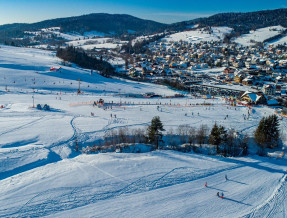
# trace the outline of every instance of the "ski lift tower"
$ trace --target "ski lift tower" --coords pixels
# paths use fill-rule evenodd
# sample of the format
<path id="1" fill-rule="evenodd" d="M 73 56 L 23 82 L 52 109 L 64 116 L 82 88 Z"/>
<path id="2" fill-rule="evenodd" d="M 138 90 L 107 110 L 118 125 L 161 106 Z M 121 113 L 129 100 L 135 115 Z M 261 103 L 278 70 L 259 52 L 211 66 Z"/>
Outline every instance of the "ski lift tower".
<path id="1" fill-rule="evenodd" d="M 77 93 L 80 94 L 81 93 L 80 86 L 81 82 L 80 77 L 77 81 L 79 82 L 78 91 Z"/>

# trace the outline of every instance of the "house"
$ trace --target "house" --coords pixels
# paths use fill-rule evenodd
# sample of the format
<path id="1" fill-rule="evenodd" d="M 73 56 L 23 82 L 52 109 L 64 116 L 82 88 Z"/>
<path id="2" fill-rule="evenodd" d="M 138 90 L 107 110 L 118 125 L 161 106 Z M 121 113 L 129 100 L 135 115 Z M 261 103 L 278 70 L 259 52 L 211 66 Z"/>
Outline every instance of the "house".
<path id="1" fill-rule="evenodd" d="M 249 78 L 246 78 L 242 80 L 242 84 L 244 85 L 251 86 L 253 85 L 253 80 Z"/>
<path id="2" fill-rule="evenodd" d="M 245 101 L 251 104 L 267 104 L 267 100 L 268 100 L 266 96 L 261 92 L 256 93 L 247 91 L 241 96 L 241 100 L 244 101 Z"/>
<path id="3" fill-rule="evenodd" d="M 133 77 L 138 77 L 140 75 L 140 71 L 137 69 L 133 67 L 129 69 L 129 75 Z"/>
<path id="4" fill-rule="evenodd" d="M 267 105 L 270 106 L 275 106 L 279 105 L 278 101 L 275 99 L 271 99 L 267 100 Z"/>
<path id="5" fill-rule="evenodd" d="M 269 95 L 275 95 L 276 90 L 275 86 L 268 84 L 269 85 L 264 85 L 262 90 L 264 94 Z"/>
<path id="6" fill-rule="evenodd" d="M 242 83 L 243 79 L 243 76 L 240 74 L 239 74 L 234 77 L 234 81 L 237 83 Z"/>
<path id="7" fill-rule="evenodd" d="M 224 72 L 226 74 L 234 74 L 235 70 L 234 68 L 228 68 L 230 67 L 226 68 L 225 67 Z"/>
<path id="8" fill-rule="evenodd" d="M 242 84 L 244 85 L 251 86 L 254 84 L 255 78 L 255 77 L 251 75 L 252 76 L 249 76 L 242 80 Z"/>

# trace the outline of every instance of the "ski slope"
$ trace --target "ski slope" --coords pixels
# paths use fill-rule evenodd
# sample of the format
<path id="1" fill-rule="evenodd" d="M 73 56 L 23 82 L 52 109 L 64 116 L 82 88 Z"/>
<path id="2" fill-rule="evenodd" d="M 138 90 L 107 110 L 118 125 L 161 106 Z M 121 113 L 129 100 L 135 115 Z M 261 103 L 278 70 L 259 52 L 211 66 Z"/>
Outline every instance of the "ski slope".
<path id="1" fill-rule="evenodd" d="M 210 32 L 203 29 L 200 29 L 188 31 L 178 32 L 179 33 L 172 34 L 162 39 L 163 41 L 174 42 L 184 41 L 192 43 L 198 43 L 208 41 L 218 41 L 223 40 L 225 35 L 230 33 L 232 30 L 232 28 L 226 27 L 211 27 L 211 28 Z"/>
<path id="2" fill-rule="evenodd" d="M 119 47 L 117 46 L 121 47 L 123 44 L 127 44 L 129 42 L 127 41 L 123 41 L 116 39 L 104 37 L 100 38 L 86 39 L 84 39 L 72 41 L 67 42 L 66 44 L 71 46 L 83 48 L 84 50 L 99 49 L 105 48 L 108 49 L 113 49 Z"/>
<path id="3" fill-rule="evenodd" d="M 272 27 L 261 28 L 254 31 L 250 31 L 250 33 L 249 34 L 245 34 L 235 39 L 234 42 L 235 42 L 244 46 L 249 46 L 253 45 L 257 42 L 262 42 L 265 40 L 280 34 L 281 33 L 287 28 L 285 28 L 281 26 L 270 26 Z"/>
<path id="4" fill-rule="evenodd" d="M 272 206 L 263 210 L 262 206 L 272 201 L 278 194 L 285 195 L 280 199 L 285 199 L 286 195 L 285 186 L 286 186 L 285 165 L 280 162 L 257 157 L 226 159 L 167 151 L 139 154 L 113 154 L 81 155 L 72 159 L 67 159 L 57 163 L 44 166 L 0 181 L 1 199 L 0 217 L 20 217 L 37 216 L 60 217 L 151 217 L 239 217 L 245 215 L 259 217 L 278 216 L 285 212 L 284 201 L 276 201 Z M 226 198 L 222 199 L 216 196 L 216 192 L 223 192 Z M 229 180 L 223 179 L 226 174 Z M 208 187 L 203 187 L 206 181 Z"/>
<path id="5" fill-rule="evenodd" d="M 75 66 L 70 67 L 64 66 L 61 60 L 56 57 L 54 52 L 39 50 L 40 49 L 21 48 L 1 46 L 0 51 L 0 89 L 3 90 L 7 87 L 11 91 L 19 91 L 37 89 L 46 90 L 69 91 L 76 91 L 78 88 L 78 79 L 80 79 L 82 85 L 81 89 L 85 92 L 118 92 L 120 88 L 122 93 L 141 93 L 150 92 L 151 88 L 157 94 L 170 95 L 177 93 L 163 86 L 113 79 L 108 79 L 95 73 L 91 76 L 91 71 L 82 69 Z M 50 68 L 54 67 L 58 68 L 60 65 L 62 69 L 58 72 L 50 71 Z"/>
<path id="6" fill-rule="evenodd" d="M 175 131 L 179 125 L 188 124 L 196 128 L 203 123 L 210 127 L 216 123 L 243 133 L 252 134 L 261 118 L 274 113 L 274 109 L 263 107 L 254 107 L 248 121 L 242 117 L 248 113 L 248 108 L 242 106 L 230 107 L 220 98 L 211 99 L 191 98 L 156 98 L 150 99 L 125 97 L 125 93 L 140 94 L 151 91 L 161 95 L 175 95 L 175 91 L 159 85 L 105 78 L 75 66 L 64 66 L 54 53 L 35 49 L 17 48 L 1 46 L 0 51 L 0 107 L 0 149 L 0 217 L 120 217 L 256 217 L 284 217 L 286 213 L 286 156 L 279 160 L 254 156 L 239 158 L 225 158 L 168 151 L 158 151 L 136 154 L 113 153 L 84 155 L 73 151 L 76 141 L 82 146 L 93 145 L 97 140 L 102 139 L 109 130 L 122 127 L 135 128 L 146 128 L 154 116 L 160 116 L 165 129 Z M 106 101 L 123 104 L 106 110 L 91 105 L 101 98 Z M 37 110 L 33 105 L 33 99 L 35 104 L 47 104 L 51 107 L 50 111 Z M 280 128 L 285 132 L 287 127 L 287 118 L 280 121 Z M 79 77 L 81 81 L 81 90 L 85 93 L 76 95 Z M 62 66 L 61 72 L 51 72 L 49 68 Z M 216 192 L 224 192 L 226 198 L 222 199 L 216 197 Z M 229 180 L 225 181 L 224 175 L 228 175 Z M 208 182 L 208 188 L 204 187 L 204 182 Z M 200 105 L 204 103 L 211 105 Z"/>

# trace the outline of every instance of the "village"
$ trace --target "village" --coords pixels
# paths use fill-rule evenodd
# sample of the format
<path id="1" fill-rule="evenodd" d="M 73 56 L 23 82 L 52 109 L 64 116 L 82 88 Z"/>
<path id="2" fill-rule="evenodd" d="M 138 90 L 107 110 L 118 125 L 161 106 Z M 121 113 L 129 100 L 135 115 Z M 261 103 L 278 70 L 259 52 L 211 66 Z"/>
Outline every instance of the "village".
<path id="1" fill-rule="evenodd" d="M 262 43 L 257 43 L 256 46 L 243 47 L 234 43 L 225 44 L 221 41 L 202 41 L 195 44 L 185 41 L 173 42 L 163 39 L 148 44 L 149 54 L 131 54 L 126 60 L 125 67 L 122 65 L 116 66 L 123 68 L 118 72 L 125 75 L 132 79 L 148 81 L 154 83 L 171 85 L 175 88 L 178 88 L 190 92 L 191 95 L 201 94 L 208 98 L 216 96 L 237 100 L 244 104 L 250 105 L 287 106 L 287 87 L 285 83 L 287 79 L 286 75 L 287 71 L 287 51 L 286 47 L 267 46 Z"/>

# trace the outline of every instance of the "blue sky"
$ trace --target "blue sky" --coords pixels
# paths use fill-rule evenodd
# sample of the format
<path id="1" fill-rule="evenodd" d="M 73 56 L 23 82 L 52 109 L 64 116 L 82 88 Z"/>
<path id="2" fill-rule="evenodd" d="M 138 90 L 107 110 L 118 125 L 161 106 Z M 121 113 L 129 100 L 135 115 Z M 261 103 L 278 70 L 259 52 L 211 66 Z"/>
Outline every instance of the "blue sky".
<path id="1" fill-rule="evenodd" d="M 202 17 L 222 12 L 243 12 L 281 8 L 287 8 L 287 0 L 221 0 L 0 0 L 0 24 L 25 22 L 29 23 L 55 18 L 73 16 L 92 13 L 109 13 L 130 14 L 141 18 L 154 20 L 165 23 L 170 23 Z"/>

